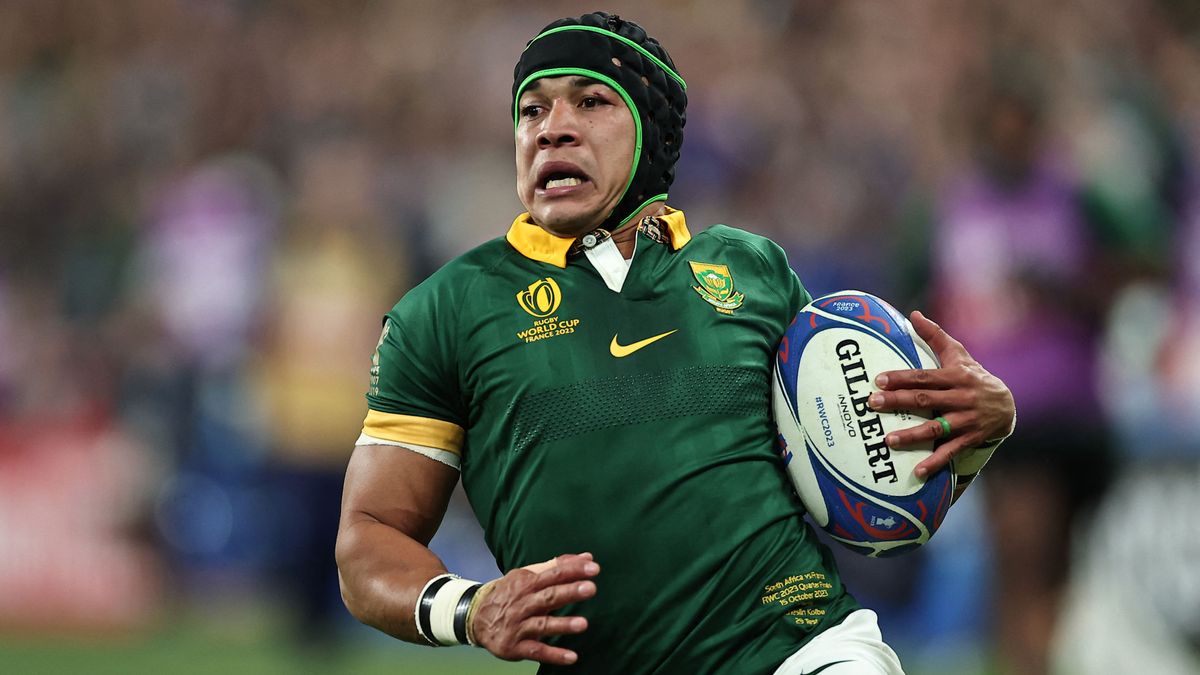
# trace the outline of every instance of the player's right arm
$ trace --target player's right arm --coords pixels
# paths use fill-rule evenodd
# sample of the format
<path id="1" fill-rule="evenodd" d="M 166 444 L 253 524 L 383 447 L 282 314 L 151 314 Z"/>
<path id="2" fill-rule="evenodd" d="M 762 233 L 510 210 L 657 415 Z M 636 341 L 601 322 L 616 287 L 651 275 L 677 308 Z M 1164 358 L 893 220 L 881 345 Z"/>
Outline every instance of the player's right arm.
<path id="1" fill-rule="evenodd" d="M 563 666 L 576 661 L 574 652 L 544 644 L 545 637 L 586 630 L 584 618 L 551 616 L 555 609 L 593 596 L 599 567 L 586 555 L 564 555 L 547 562 L 516 569 L 487 584 L 447 578 L 446 566 L 427 548 L 444 515 L 462 465 L 471 400 L 462 380 L 463 358 L 474 351 L 461 343 L 468 331 L 459 325 L 461 300 L 456 294 L 466 293 L 459 270 L 449 266 L 406 294 L 386 316 L 374 358 L 367 399 L 369 410 L 347 470 L 336 553 L 343 597 L 350 612 L 362 621 L 400 639 L 421 644 L 475 644 L 506 660 L 529 659 Z"/>
<path id="2" fill-rule="evenodd" d="M 401 447 L 384 445 L 359 445 L 353 454 L 347 470 L 336 552 L 342 596 L 348 609 L 359 620 L 400 639 L 420 644 L 431 644 L 417 629 L 416 609 L 422 591 L 430 580 L 447 572 L 445 565 L 427 546 L 444 515 L 457 478 L 456 469 Z M 564 666 L 577 661 L 575 652 L 545 644 L 544 637 L 586 631 L 587 620 L 579 616 L 561 617 L 549 614 L 562 606 L 589 598 L 597 591 L 592 579 L 600 570 L 589 554 L 560 556 L 550 561 L 515 570 L 484 585 L 474 596 L 468 631 L 474 643 L 505 660 L 527 659 Z"/>
<path id="3" fill-rule="evenodd" d="M 457 471 L 446 465 L 396 446 L 360 445 L 355 448 L 347 469 L 335 555 L 337 560 L 342 597 L 349 611 L 359 620 L 393 636 L 411 642 L 426 643 L 415 626 L 415 608 L 420 591 L 428 580 L 447 571 L 443 563 L 426 547 L 441 522 L 457 478 Z"/>

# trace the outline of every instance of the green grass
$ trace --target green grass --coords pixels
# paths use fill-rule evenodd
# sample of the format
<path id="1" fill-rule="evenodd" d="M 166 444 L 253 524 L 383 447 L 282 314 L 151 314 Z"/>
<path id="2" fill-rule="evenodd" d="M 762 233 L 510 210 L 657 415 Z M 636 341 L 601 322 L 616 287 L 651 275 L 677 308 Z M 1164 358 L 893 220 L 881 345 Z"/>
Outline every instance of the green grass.
<path id="1" fill-rule="evenodd" d="M 429 654 L 375 648 L 357 649 L 345 654 L 309 654 L 291 649 L 286 644 L 227 644 L 176 636 L 134 643 L 118 644 L 66 641 L 14 643 L 0 640 L 0 660 L 7 674 L 87 674 L 104 675 L 163 674 L 182 675 L 218 673 L 226 674 L 289 675 L 308 673 L 327 675 L 350 673 L 365 675 L 409 673 L 426 675 L 467 675 L 489 673 L 533 673 L 533 664 L 511 664 L 499 661 L 482 652 L 465 649 L 429 651 Z"/>
<path id="2" fill-rule="evenodd" d="M 436 649 L 404 644 L 363 628 L 347 630 L 339 648 L 305 646 L 282 638 L 278 626 L 234 617 L 181 620 L 141 636 L 92 637 L 6 634 L 0 636 L 0 671 L 17 675 L 139 675 L 143 674 L 198 675 L 216 673 L 223 675 L 376 675 L 419 675 L 532 674 L 537 664 L 503 662 L 478 649 L 464 647 Z"/>
<path id="3" fill-rule="evenodd" d="M 341 639 L 334 648 L 327 645 L 304 645 L 287 637 L 287 612 L 277 606 L 222 604 L 204 609 L 191 605 L 189 610 L 161 617 L 158 626 L 135 635 L 99 636 L 0 633 L 0 674 L 7 675 L 384 675 L 533 675 L 537 664 L 501 662 L 480 649 L 464 647 L 436 649 L 402 643 L 373 630 L 348 621 L 336 632 Z M 938 661 L 923 662 L 913 654 L 906 658 L 906 671 L 914 675 L 980 675 L 999 671 L 976 654 L 942 654 Z"/>

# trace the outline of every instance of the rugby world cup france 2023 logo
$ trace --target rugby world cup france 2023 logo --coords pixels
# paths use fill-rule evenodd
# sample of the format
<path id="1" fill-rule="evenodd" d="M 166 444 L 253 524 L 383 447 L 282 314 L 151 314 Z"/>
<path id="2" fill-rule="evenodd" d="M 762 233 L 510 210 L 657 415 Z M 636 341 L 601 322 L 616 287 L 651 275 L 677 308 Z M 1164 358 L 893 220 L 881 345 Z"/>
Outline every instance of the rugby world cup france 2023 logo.
<path id="1" fill-rule="evenodd" d="M 526 343 L 539 342 L 546 339 L 573 334 L 580 323 L 580 319 L 576 317 L 561 318 L 556 314 L 562 301 L 562 290 L 553 278 L 547 277 L 533 282 L 524 290 L 516 294 L 517 303 L 526 313 L 534 317 L 532 325 L 516 332 L 516 337 Z"/>
<path id="2" fill-rule="evenodd" d="M 517 293 L 516 298 L 521 308 L 531 315 L 537 317 L 548 317 L 558 309 L 562 296 L 560 288 L 553 278 L 549 277 L 532 282 L 527 289 Z"/>

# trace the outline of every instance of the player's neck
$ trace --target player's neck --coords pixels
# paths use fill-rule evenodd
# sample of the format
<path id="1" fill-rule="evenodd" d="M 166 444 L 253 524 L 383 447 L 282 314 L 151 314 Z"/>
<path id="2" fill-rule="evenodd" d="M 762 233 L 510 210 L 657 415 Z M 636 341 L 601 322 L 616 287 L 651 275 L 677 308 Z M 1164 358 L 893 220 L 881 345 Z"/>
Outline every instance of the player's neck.
<path id="1" fill-rule="evenodd" d="M 665 202 L 660 201 L 649 204 L 632 217 L 623 228 L 613 234 L 612 238 L 623 257 L 627 260 L 633 258 L 638 230 L 638 225 L 644 217 L 661 215 L 665 209 Z"/>

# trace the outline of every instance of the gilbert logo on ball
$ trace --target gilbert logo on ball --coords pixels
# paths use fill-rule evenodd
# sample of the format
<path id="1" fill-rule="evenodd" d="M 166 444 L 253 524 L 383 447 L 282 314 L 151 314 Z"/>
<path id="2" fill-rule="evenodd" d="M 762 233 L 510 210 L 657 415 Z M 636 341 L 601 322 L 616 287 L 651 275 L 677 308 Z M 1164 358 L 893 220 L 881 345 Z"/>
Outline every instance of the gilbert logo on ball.
<path id="1" fill-rule="evenodd" d="M 812 520 L 835 540 L 866 556 L 890 556 L 913 550 L 928 541 L 947 513 L 956 483 L 949 466 L 921 481 L 913 474 L 914 467 L 933 452 L 933 442 L 912 449 L 892 450 L 883 442 L 887 433 L 914 426 L 933 417 L 928 409 L 880 413 L 867 406 L 876 375 L 883 371 L 938 367 L 937 358 L 904 317 L 886 302 L 868 293 L 850 290 L 820 297 L 803 308 L 786 331 L 777 353 L 773 391 L 773 406 L 782 453 L 789 476 Z"/>

